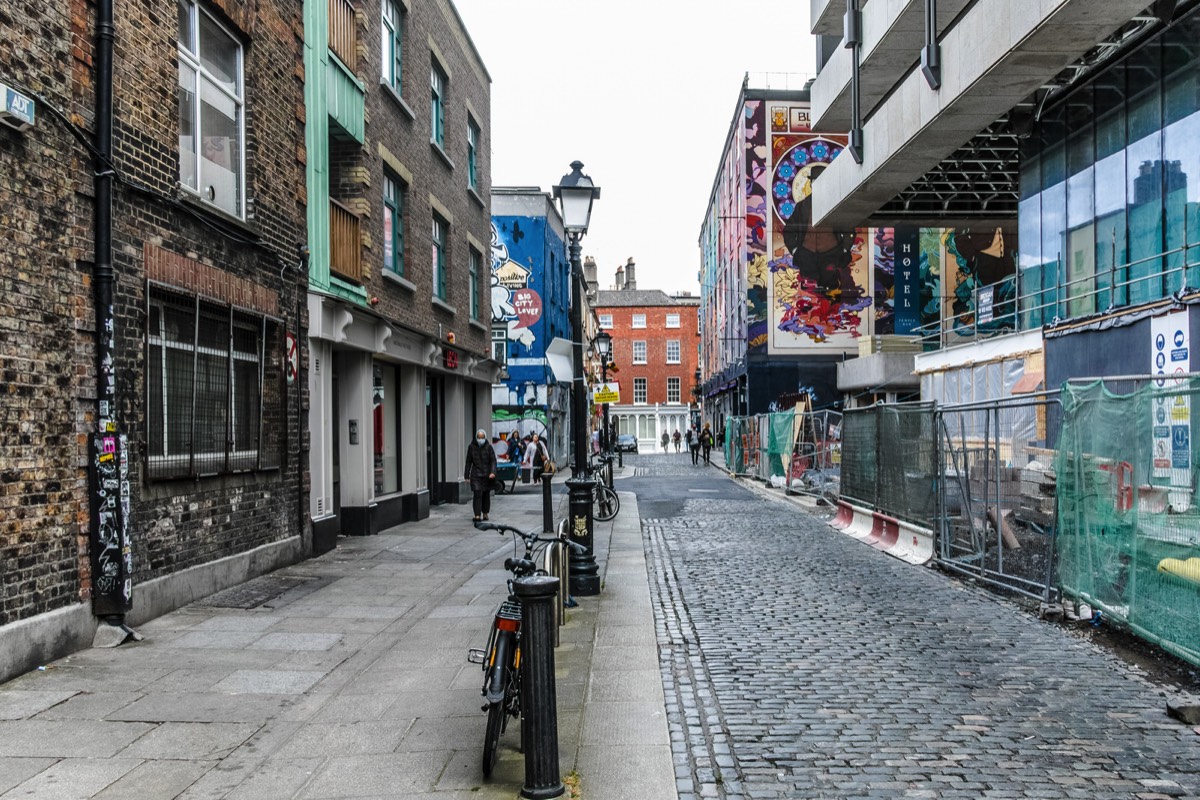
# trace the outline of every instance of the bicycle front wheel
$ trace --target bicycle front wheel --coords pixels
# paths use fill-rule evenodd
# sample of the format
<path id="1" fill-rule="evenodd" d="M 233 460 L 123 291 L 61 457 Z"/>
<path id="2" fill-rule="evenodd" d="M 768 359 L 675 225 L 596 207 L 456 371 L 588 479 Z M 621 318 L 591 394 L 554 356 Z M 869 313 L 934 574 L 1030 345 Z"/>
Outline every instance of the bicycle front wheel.
<path id="1" fill-rule="evenodd" d="M 620 501 L 615 491 L 605 486 L 601 485 L 596 487 L 593 514 L 595 520 L 602 521 L 610 521 L 619 513 Z"/>

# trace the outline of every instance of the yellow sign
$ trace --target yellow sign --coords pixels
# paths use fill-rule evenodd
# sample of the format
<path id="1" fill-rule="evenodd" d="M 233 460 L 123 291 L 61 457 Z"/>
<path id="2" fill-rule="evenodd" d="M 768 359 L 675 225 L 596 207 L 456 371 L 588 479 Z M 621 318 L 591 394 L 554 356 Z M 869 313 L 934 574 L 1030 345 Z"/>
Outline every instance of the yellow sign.
<path id="1" fill-rule="evenodd" d="M 620 403 L 620 399 L 619 386 L 617 382 L 606 382 L 593 387 L 593 402 L 596 404 L 602 404 L 606 403 L 611 404 Z"/>

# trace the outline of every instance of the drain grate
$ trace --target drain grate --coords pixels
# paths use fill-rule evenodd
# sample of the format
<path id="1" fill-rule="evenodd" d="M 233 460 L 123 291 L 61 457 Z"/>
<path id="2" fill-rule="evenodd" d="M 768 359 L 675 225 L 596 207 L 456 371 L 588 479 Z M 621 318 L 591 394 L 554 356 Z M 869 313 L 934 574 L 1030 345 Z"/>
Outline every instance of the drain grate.
<path id="1" fill-rule="evenodd" d="M 287 592 L 307 586 L 317 578 L 306 576 L 284 576 L 268 575 L 256 578 L 234 587 L 216 593 L 193 604 L 197 606 L 218 608 L 253 609 Z"/>
<path id="2" fill-rule="evenodd" d="M 650 471 L 648 467 L 634 467 L 633 477 L 640 477 L 645 476 L 650 474 Z"/>

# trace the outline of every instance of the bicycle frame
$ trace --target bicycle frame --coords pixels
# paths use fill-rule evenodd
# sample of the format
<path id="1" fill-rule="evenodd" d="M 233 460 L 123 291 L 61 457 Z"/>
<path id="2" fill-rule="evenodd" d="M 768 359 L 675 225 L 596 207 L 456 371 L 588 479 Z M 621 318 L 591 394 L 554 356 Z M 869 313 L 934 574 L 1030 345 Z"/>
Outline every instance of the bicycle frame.
<path id="1" fill-rule="evenodd" d="M 549 544 L 558 542 L 577 549 L 564 534 L 550 539 L 542 537 L 537 533 L 527 533 L 506 525 L 481 522 L 475 525 L 480 530 L 498 530 L 502 535 L 508 530 L 525 542 L 525 557 L 505 559 L 505 567 L 514 577 L 508 580 L 508 596 L 498 607 L 493 619 L 486 650 L 470 649 L 467 661 L 481 664 L 485 675 L 481 693 L 485 701 L 481 709 L 488 714 L 482 761 L 484 777 L 490 777 L 498 756 L 499 739 L 506 729 L 508 718 L 521 716 L 521 697 L 520 684 L 522 608 L 514 591 L 514 578 L 547 573 L 539 564 L 539 555 Z"/>

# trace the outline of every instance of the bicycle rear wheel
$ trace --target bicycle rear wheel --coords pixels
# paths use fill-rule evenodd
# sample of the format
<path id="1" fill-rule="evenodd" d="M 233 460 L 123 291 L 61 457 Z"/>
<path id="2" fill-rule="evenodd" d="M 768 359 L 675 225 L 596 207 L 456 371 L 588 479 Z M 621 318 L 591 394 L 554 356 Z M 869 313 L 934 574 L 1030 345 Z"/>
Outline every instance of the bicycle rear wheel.
<path id="1" fill-rule="evenodd" d="M 498 748 L 500 737 L 505 726 L 505 704 L 502 700 L 488 705 L 487 720 L 482 758 L 482 769 L 484 777 L 490 777 L 498 759 Z"/>
<path id="2" fill-rule="evenodd" d="M 612 520 L 619 513 L 620 502 L 616 492 L 606 486 L 598 485 L 595 490 L 593 515 L 595 520 L 602 521 Z"/>

